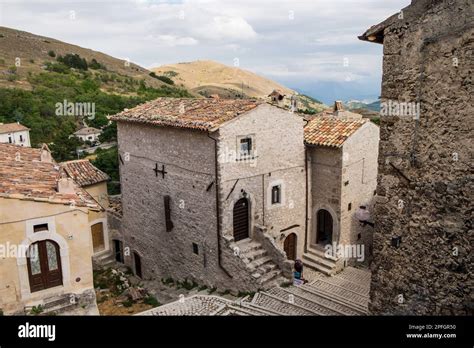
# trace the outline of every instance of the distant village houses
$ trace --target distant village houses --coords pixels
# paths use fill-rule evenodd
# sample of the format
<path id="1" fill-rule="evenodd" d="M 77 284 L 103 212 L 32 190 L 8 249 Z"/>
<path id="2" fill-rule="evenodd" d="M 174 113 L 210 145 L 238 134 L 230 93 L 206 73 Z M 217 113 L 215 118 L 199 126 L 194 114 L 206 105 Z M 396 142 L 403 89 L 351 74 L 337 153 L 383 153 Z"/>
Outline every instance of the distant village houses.
<path id="1" fill-rule="evenodd" d="M 20 146 L 31 147 L 30 137 L 29 132 L 29 128 L 22 125 L 18 122 L 14 123 L 8 123 L 6 124 L 0 123 L 0 143 L 4 143 L 15 144 Z"/>
<path id="2" fill-rule="evenodd" d="M 95 143 L 99 141 L 99 137 L 102 133 L 102 131 L 93 127 L 84 127 L 74 133 L 74 136 L 84 142 L 89 141 L 87 142 Z"/>

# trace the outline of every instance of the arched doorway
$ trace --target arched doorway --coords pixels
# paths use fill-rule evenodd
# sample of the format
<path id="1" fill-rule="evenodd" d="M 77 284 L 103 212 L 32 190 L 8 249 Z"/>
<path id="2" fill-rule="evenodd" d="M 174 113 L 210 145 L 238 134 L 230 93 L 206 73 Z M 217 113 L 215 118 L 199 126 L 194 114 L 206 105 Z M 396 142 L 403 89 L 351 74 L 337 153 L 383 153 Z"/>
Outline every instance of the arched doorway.
<path id="1" fill-rule="evenodd" d="M 233 233 L 234 239 L 237 243 L 237 241 L 245 239 L 249 237 L 249 202 L 247 198 L 240 198 L 235 204 L 233 210 Z"/>
<path id="2" fill-rule="evenodd" d="M 31 292 L 34 292 L 58 286 L 63 285 L 62 271 L 59 245 L 55 242 L 51 240 L 44 240 L 33 243 L 28 249 L 27 262 L 29 280 Z"/>
<path id="3" fill-rule="evenodd" d="M 296 260 L 297 248 L 297 237 L 295 233 L 290 233 L 286 238 L 284 242 L 284 250 L 289 260 Z"/>
<path id="4" fill-rule="evenodd" d="M 142 278 L 142 267 L 140 255 L 136 252 L 134 252 L 134 257 L 135 275 L 138 276 L 140 278 Z"/>
<path id="5" fill-rule="evenodd" d="M 333 220 L 331 214 L 326 210 L 322 209 L 317 212 L 317 224 L 316 243 L 325 245 L 332 243 L 333 235 Z"/>

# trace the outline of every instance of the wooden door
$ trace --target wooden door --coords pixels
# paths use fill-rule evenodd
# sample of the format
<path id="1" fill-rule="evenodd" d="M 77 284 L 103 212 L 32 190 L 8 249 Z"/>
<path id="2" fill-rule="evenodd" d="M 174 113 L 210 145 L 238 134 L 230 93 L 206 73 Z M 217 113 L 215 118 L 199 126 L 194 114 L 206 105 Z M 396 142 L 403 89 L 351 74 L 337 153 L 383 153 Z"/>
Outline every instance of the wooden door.
<path id="1" fill-rule="evenodd" d="M 138 277 L 142 278 L 142 272 L 141 259 L 139 255 L 135 252 L 134 253 L 134 259 L 135 269 L 135 273 Z"/>
<path id="2" fill-rule="evenodd" d="M 51 240 L 46 240 L 44 241 L 37 242 L 31 245 L 28 252 L 27 263 L 31 293 L 34 292 L 62 285 L 62 271 L 59 245 L 55 242 Z"/>
<path id="3" fill-rule="evenodd" d="M 233 231 L 234 239 L 236 242 L 240 240 L 245 239 L 249 237 L 249 203 L 246 198 L 242 198 L 235 203 L 233 211 Z"/>
<path id="4" fill-rule="evenodd" d="M 124 263 L 123 248 L 122 242 L 118 240 L 113 240 L 114 244 L 114 247 L 115 259 L 117 262 Z"/>
<path id="5" fill-rule="evenodd" d="M 297 237 L 295 233 L 291 233 L 291 234 L 287 236 L 284 242 L 284 250 L 289 260 L 296 260 L 296 257 Z"/>
<path id="6" fill-rule="evenodd" d="M 93 247 L 94 254 L 95 253 L 105 250 L 105 243 L 103 227 L 103 223 L 97 223 L 91 226 L 92 239 Z"/>
<path id="7" fill-rule="evenodd" d="M 322 209 L 318 211 L 317 216 L 317 238 L 316 242 L 323 244 L 328 244 L 332 243 L 333 225 L 333 221 L 331 215 L 328 211 Z"/>

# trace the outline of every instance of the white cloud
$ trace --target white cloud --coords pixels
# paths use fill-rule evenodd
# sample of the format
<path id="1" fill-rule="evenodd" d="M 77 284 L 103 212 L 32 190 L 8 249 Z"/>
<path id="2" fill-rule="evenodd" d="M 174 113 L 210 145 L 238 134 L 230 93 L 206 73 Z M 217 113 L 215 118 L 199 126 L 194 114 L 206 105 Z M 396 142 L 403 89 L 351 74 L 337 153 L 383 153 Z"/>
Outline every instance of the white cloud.
<path id="1" fill-rule="evenodd" d="M 376 24 L 409 4 L 411 0 L 237 0 L 62 0 L 0 0 L 0 25 L 11 27 L 54 38 L 103 52 L 118 57 L 129 57 L 131 61 L 150 67 L 154 62 L 171 63 L 201 59 L 212 59 L 231 65 L 235 57 L 239 58 L 242 67 L 281 81 L 291 79 L 293 87 L 313 81 L 346 81 L 348 76 L 355 81 L 380 81 L 382 56 L 381 46 L 362 42 L 356 38 L 372 25 Z M 343 57 L 349 57 L 350 63 L 348 67 L 342 67 Z M 70 11 L 75 11 L 76 20 L 69 19 Z M 156 49 L 164 46 L 171 49 Z"/>

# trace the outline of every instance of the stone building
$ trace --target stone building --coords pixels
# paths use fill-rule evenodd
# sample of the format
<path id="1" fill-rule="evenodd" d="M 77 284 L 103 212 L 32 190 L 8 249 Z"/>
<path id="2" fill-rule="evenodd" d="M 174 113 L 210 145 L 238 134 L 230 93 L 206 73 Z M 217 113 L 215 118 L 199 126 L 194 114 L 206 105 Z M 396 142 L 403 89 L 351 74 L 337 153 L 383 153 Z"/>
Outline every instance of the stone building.
<path id="1" fill-rule="evenodd" d="M 123 236 L 121 241 L 114 242 L 121 259 L 147 278 L 171 277 L 181 280 L 186 279 L 225 289 L 248 291 L 267 288 L 292 276 L 292 260 L 300 258 L 312 248 L 309 231 L 315 219 L 310 201 L 312 184 L 320 177 L 308 175 L 307 166 L 312 163 L 307 157 L 304 128 L 306 122 L 301 116 L 279 107 L 255 100 L 195 99 L 176 99 L 160 98 L 111 117 L 118 123 L 118 132 L 123 214 L 121 230 Z M 326 128 L 337 149 L 333 152 L 336 157 L 350 150 L 353 133 L 360 133 L 377 142 L 378 131 L 376 126 L 363 126 L 366 121 L 357 121 L 355 126 Z M 333 220 L 338 227 L 333 236 L 339 236 L 339 226 L 348 226 L 351 219 L 338 211 Z M 340 166 L 340 174 L 325 180 L 341 183 L 344 176 L 342 158 L 335 159 L 335 164 Z M 320 157 L 316 149 L 308 151 L 316 161 Z M 360 183 L 360 174 L 353 181 L 354 190 Z M 365 199 L 353 199 L 354 208 Z M 375 151 L 367 140 L 368 147 L 360 151 Z M 360 154 L 354 154 L 354 162 Z"/>
<path id="2" fill-rule="evenodd" d="M 6 124 L 0 123 L 0 143 L 4 143 L 15 144 L 21 146 L 31 147 L 30 137 L 29 132 L 29 128 L 25 127 L 18 122 L 16 123 L 10 123 Z"/>
<path id="3" fill-rule="evenodd" d="M 6 314 L 24 314 L 29 312 L 33 306 L 40 307 L 46 312 L 62 312 L 82 314 L 98 314 L 93 284 L 91 256 L 93 251 L 90 230 L 90 215 L 102 209 L 91 196 L 63 174 L 60 167 L 54 162 L 47 147 L 36 149 L 7 144 L 0 144 L 0 310 Z"/>
<path id="4" fill-rule="evenodd" d="M 470 259 L 473 235 L 472 224 L 472 184 L 473 94 L 472 73 L 474 69 L 474 3 L 470 0 L 444 1 L 413 0 L 410 6 L 365 32 L 359 39 L 384 44 L 383 68 L 381 133 L 376 213 L 376 228 L 374 236 L 374 254 L 371 311 L 377 314 L 472 314 L 472 283 L 472 263 Z"/>
<path id="5" fill-rule="evenodd" d="M 303 260 L 305 264 L 326 274 L 333 274 L 346 265 L 365 261 L 370 255 L 373 228 L 368 225 L 361 223 L 357 218 L 355 213 L 358 209 L 371 210 L 377 182 L 377 164 L 379 131 L 378 126 L 364 119 L 344 118 L 329 116 L 313 118 L 305 127 L 305 142 L 307 149 L 308 173 L 310 184 L 310 194 L 308 199 L 310 207 L 310 223 Z M 337 245 L 348 249 L 340 249 L 341 253 L 337 253 Z M 328 250 L 328 245 L 332 245 L 332 249 Z"/>
<path id="6" fill-rule="evenodd" d="M 74 133 L 74 136 L 81 140 L 82 141 L 88 141 L 92 143 L 99 141 L 99 136 L 101 135 L 102 131 L 93 127 L 84 127 Z"/>

